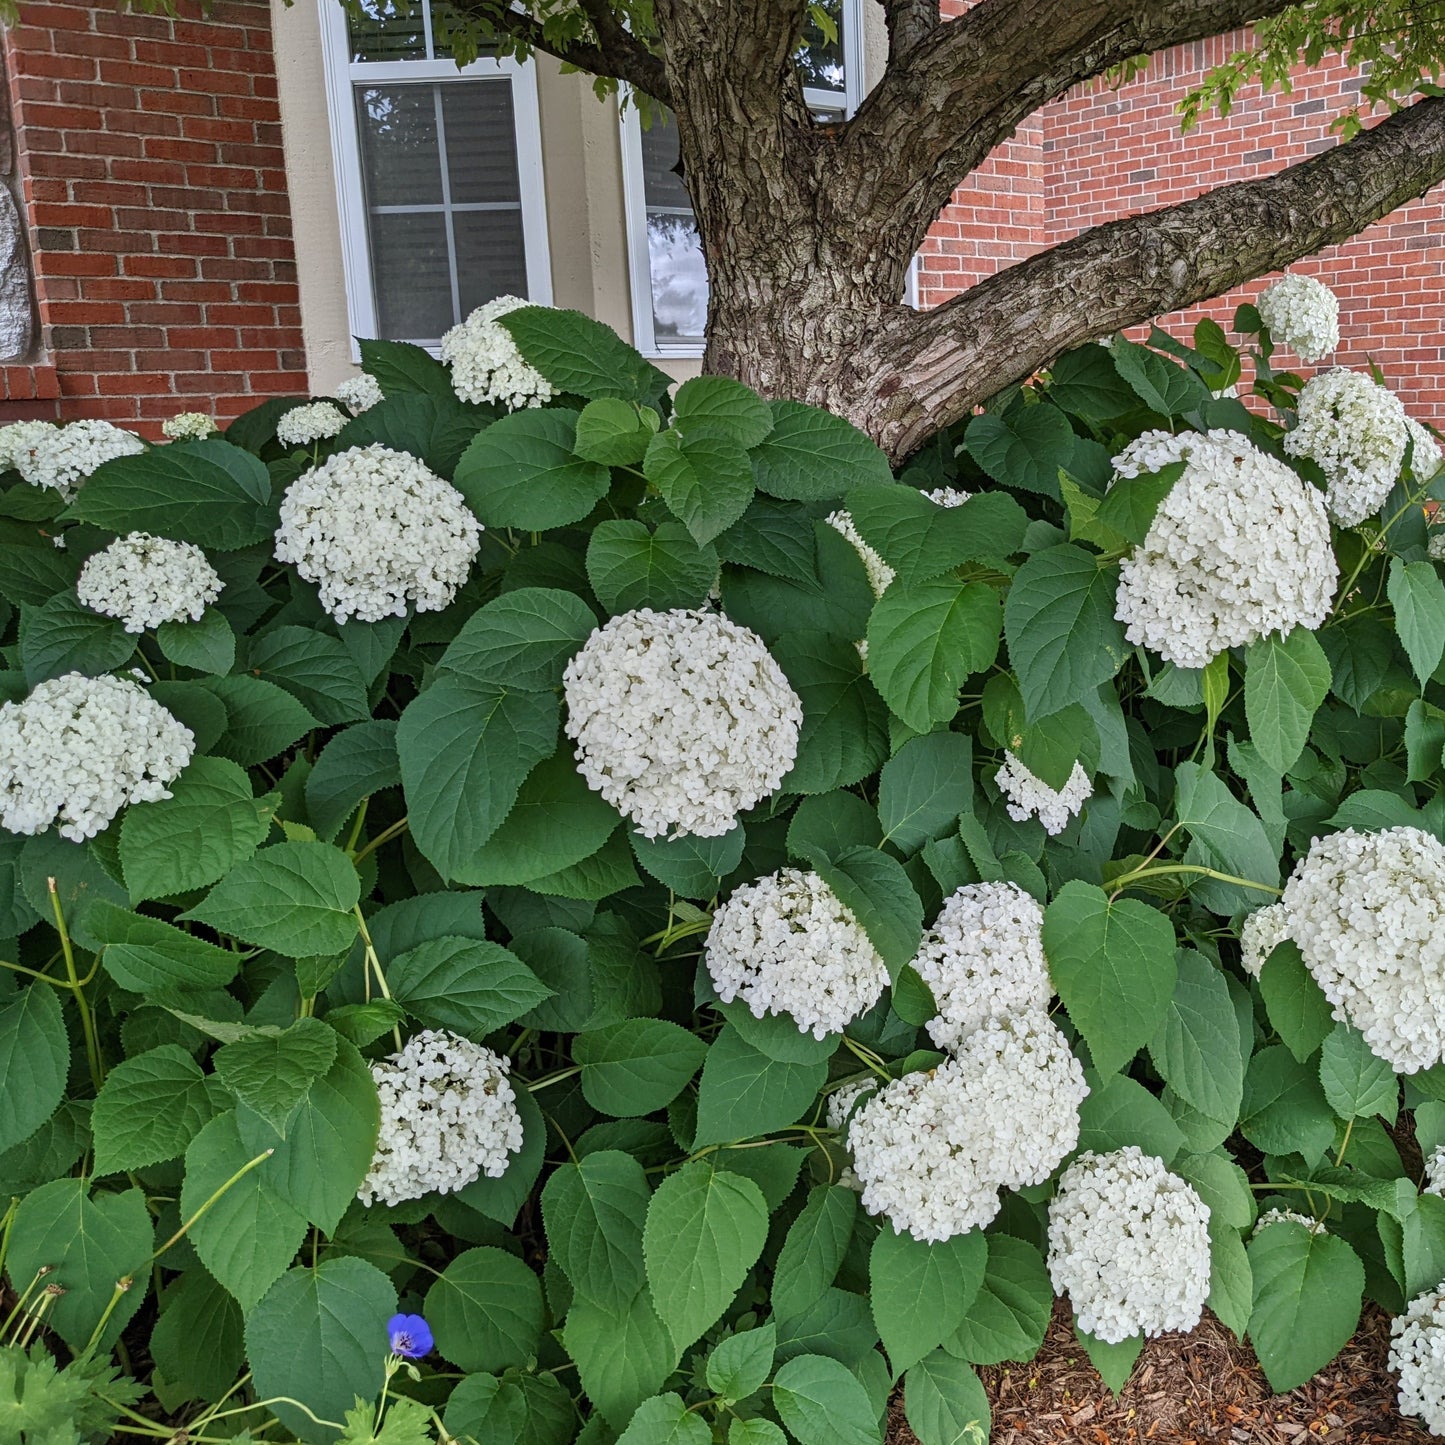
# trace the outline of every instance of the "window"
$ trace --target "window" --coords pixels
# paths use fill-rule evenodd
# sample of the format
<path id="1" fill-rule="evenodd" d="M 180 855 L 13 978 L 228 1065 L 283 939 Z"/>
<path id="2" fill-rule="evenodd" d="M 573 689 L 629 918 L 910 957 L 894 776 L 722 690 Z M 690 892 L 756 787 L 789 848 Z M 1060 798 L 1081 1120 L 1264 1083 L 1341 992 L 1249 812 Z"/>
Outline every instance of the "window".
<path id="1" fill-rule="evenodd" d="M 364 0 L 345 8 L 334 0 L 320 0 L 350 322 L 352 335 L 410 341 L 434 348 L 445 331 L 489 299 L 511 292 L 545 304 L 551 300 L 535 75 L 531 66 L 483 57 L 460 71 L 432 22 L 442 0 Z"/>
<path id="2" fill-rule="evenodd" d="M 707 305 L 707 281 L 703 253 L 690 199 L 678 173 L 679 145 L 670 114 L 664 110 L 645 131 L 634 108 L 628 107 L 622 118 L 622 144 L 635 344 L 648 356 L 701 356 Z M 825 0 L 838 28 L 837 40 L 830 40 L 811 24 L 797 58 L 809 108 L 819 120 L 840 119 L 854 110 L 862 96 L 861 0 Z"/>

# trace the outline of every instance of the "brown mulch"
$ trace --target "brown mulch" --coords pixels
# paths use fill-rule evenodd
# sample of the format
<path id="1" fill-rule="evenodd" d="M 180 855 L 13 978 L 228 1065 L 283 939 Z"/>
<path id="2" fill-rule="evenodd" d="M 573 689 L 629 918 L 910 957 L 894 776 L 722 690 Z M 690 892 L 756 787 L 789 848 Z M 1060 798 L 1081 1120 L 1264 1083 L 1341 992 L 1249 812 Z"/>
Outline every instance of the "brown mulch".
<path id="1" fill-rule="evenodd" d="M 1040 1352 L 1032 1362 L 980 1369 L 993 1411 L 993 1445 L 1195 1445 L 1224 1441 L 1232 1445 L 1312 1445 L 1321 1440 L 1351 1445 L 1421 1445 L 1436 1438 L 1396 1413 L 1394 1379 L 1388 1370 L 1389 1316 L 1368 1305 L 1357 1333 L 1332 1364 L 1305 1385 L 1282 1396 L 1273 1396 L 1252 1355 L 1210 1314 L 1192 1334 L 1164 1336 L 1147 1344 L 1119 1398 L 1112 1397 L 1074 1338 L 1069 1311 L 1060 1304 Z M 891 1408 L 887 1445 L 918 1445 L 904 1419 L 901 1398 Z"/>

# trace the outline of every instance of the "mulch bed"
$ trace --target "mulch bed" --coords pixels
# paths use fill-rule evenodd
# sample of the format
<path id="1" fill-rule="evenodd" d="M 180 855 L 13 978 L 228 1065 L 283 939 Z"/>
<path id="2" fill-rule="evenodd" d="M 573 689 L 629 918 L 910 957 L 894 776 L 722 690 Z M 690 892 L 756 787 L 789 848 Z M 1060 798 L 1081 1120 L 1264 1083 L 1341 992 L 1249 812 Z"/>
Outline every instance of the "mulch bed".
<path id="1" fill-rule="evenodd" d="M 1191 1334 L 1165 1336 L 1148 1343 L 1118 1399 L 1111 1395 L 1074 1339 L 1069 1311 L 1060 1303 L 1039 1355 L 1032 1362 L 981 1369 L 993 1412 L 993 1445 L 1135 1445 L 1203 1445 L 1213 1441 L 1236 1445 L 1312 1445 L 1320 1439 L 1357 1445 L 1421 1445 L 1436 1438 L 1396 1412 L 1394 1380 L 1386 1365 L 1390 1317 L 1368 1305 L 1357 1334 L 1327 1369 L 1297 1390 L 1274 1397 L 1252 1356 L 1211 1314 Z M 901 1399 L 894 1399 L 887 1445 L 918 1445 L 903 1416 Z"/>

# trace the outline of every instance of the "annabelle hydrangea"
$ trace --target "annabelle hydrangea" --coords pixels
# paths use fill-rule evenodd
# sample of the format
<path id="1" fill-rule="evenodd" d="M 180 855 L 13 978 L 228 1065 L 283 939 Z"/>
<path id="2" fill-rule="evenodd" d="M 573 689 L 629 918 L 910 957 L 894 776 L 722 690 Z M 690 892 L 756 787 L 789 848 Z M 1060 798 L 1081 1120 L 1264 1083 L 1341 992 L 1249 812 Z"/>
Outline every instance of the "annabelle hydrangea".
<path id="1" fill-rule="evenodd" d="M 353 616 L 364 622 L 405 613 L 409 602 L 421 613 L 447 607 L 467 576 L 480 545 L 481 525 L 467 508 L 460 493 L 411 455 L 374 444 L 347 450 L 302 474 L 287 490 L 281 504 L 275 551 L 276 560 L 294 563 L 303 579 L 317 584 L 322 606 L 340 623 Z"/>
<path id="2" fill-rule="evenodd" d="M 19 468 L 20 458 L 28 455 L 41 440 L 58 429 L 54 424 L 46 421 L 19 421 L 0 427 L 0 472 Z"/>
<path id="3" fill-rule="evenodd" d="M 194 735 L 135 682 L 108 676 L 90 678 L 75 672 L 38 684 L 23 701 L 0 704 L 0 827 L 17 834 L 37 834 L 58 821 L 60 835 L 78 843 L 102 831 L 126 804 L 170 798 L 168 786 L 190 762 L 194 747 Z"/>
<path id="4" fill-rule="evenodd" d="M 1339 572 L 1321 496 L 1286 465 L 1256 449 L 1245 438 L 1229 432 L 1212 432 L 1206 437 L 1154 439 L 1157 456 L 1186 460 L 1185 469 L 1159 507 L 1142 544 L 1122 562 L 1115 614 L 1126 626 L 1126 637 L 1183 668 L 1203 668 L 1218 653 L 1300 625 L 1315 630 L 1328 614 Z M 1114 459 L 1120 476 L 1156 458 L 1143 450 Z"/>
<path id="5" fill-rule="evenodd" d="M 1062 833 L 1071 817 L 1077 815 L 1093 792 L 1092 781 L 1080 762 L 1076 762 L 1062 789 L 1053 789 L 1030 771 L 1012 751 L 1007 751 L 1004 765 L 995 774 L 995 782 L 1004 796 L 1008 815 L 1016 821 L 1024 821 L 1036 815 L 1050 837 Z"/>
<path id="6" fill-rule="evenodd" d="M 1257 309 L 1274 342 L 1288 347 L 1302 360 L 1312 365 L 1332 353 L 1339 345 L 1339 301 L 1331 289 L 1315 278 L 1291 271 L 1265 289 L 1257 301 Z"/>
<path id="7" fill-rule="evenodd" d="M 442 336 L 440 347 L 441 360 L 450 364 L 453 390 L 461 400 L 474 403 L 499 403 L 511 409 L 539 407 L 556 395 L 553 386 L 533 367 L 524 360 L 513 337 L 499 318 L 531 303 L 524 298 L 506 294 L 482 305 Z"/>
<path id="8" fill-rule="evenodd" d="M 1246 972 L 1257 979 L 1260 975 L 1266 962 L 1276 947 L 1289 936 L 1289 922 L 1288 911 L 1282 902 L 1255 909 L 1245 920 L 1240 931 L 1241 963 Z"/>
<path id="9" fill-rule="evenodd" d="M 621 614 L 594 631 L 565 669 L 566 733 L 577 744 L 577 765 L 590 786 L 633 822 L 642 836 L 721 836 L 735 825 L 738 815 L 775 790 L 795 760 L 802 713 L 800 700 L 759 636 L 719 614 L 702 610 L 640 610 Z"/>
<path id="10" fill-rule="evenodd" d="M 1313 1234 L 1318 1234 L 1324 1230 L 1323 1224 L 1312 1216 L 1287 1209 L 1273 1208 L 1260 1213 L 1251 1234 L 1251 1238 L 1256 1238 L 1267 1228 L 1280 1223 L 1296 1223 Z"/>
<path id="11" fill-rule="evenodd" d="M 1391 1345 L 1388 1358 L 1389 1367 L 1398 1375 L 1398 1407 L 1402 1415 L 1420 1418 L 1432 1434 L 1445 1436 L 1445 1285 L 1413 1298 L 1404 1314 L 1391 1321 Z"/>
<path id="12" fill-rule="evenodd" d="M 77 598 L 94 612 L 120 619 L 128 633 L 140 633 L 166 622 L 201 619 L 207 606 L 218 598 L 224 585 L 199 546 L 157 537 L 144 533 L 133 533 L 117 540 L 85 561 L 76 583 Z"/>
<path id="13" fill-rule="evenodd" d="M 1310 971 L 1340 1018 L 1360 1031 L 1373 1052 L 1404 1074 L 1431 1067 L 1445 1057 L 1445 847 L 1433 835 L 1412 827 L 1397 827 L 1370 834 L 1348 829 L 1314 841 L 1286 884 L 1283 897 L 1289 931 Z"/>
<path id="14" fill-rule="evenodd" d="M 1398 397 L 1365 374 L 1338 367 L 1307 380 L 1299 396 L 1296 427 L 1283 438 L 1286 453 L 1314 461 L 1323 471 L 1327 480 L 1326 505 L 1330 513 L 1342 526 L 1355 526 L 1379 510 L 1398 479 L 1408 436 L 1407 416 Z"/>
<path id="15" fill-rule="evenodd" d="M 317 401 L 293 408 L 282 415 L 276 426 L 277 440 L 289 447 L 302 447 L 338 435 L 347 423 L 348 416 L 333 404 L 325 401 Z"/>
<path id="16" fill-rule="evenodd" d="M 163 435 L 171 441 L 201 440 L 217 434 L 218 428 L 213 419 L 205 413 L 192 411 L 177 413 L 163 422 L 161 428 Z"/>
<path id="17" fill-rule="evenodd" d="M 850 512 L 841 508 L 830 514 L 825 521 L 855 548 L 864 566 L 874 597 L 881 597 L 896 577 L 896 572 L 860 534 Z M 949 487 L 941 487 L 926 491 L 922 494 L 940 507 L 950 509 L 958 507 L 968 500 L 970 495 L 967 491 Z"/>
<path id="18" fill-rule="evenodd" d="M 400 1052 L 370 1066 L 380 1099 L 381 1120 L 375 1155 L 357 1196 L 367 1206 L 377 1200 L 392 1205 L 433 1193 L 453 1193 L 481 1177 L 500 1178 L 523 1143 L 523 1128 L 506 1057 L 444 1030 L 426 1030 L 415 1035 Z"/>
<path id="19" fill-rule="evenodd" d="M 887 967 L 855 917 L 816 873 L 787 868 L 739 888 L 714 912 L 703 958 L 722 1002 L 741 999 L 758 1019 L 769 1013 L 790 1015 L 800 1030 L 821 1039 L 838 1032 L 877 1002 L 888 983 Z"/>
<path id="20" fill-rule="evenodd" d="M 1056 1295 L 1068 1295 L 1081 1328 L 1102 1341 L 1115 1344 L 1133 1336 L 1192 1330 L 1199 1322 L 1210 1288 L 1209 1208 L 1187 1182 L 1167 1169 L 1163 1161 L 1132 1145 L 1104 1155 L 1085 1150 L 1062 1175 L 1057 1193 L 1049 1205 L 1048 1268 Z"/>
<path id="21" fill-rule="evenodd" d="M 1422 1192 L 1445 1197 L 1445 1145 L 1437 1145 L 1424 1159 L 1425 1182 L 1422 1187 Z"/>
<path id="22" fill-rule="evenodd" d="M 144 452 L 146 446 L 139 436 L 105 421 L 89 419 L 49 427 L 42 433 L 37 432 L 27 449 L 15 448 L 15 464 L 23 479 L 31 485 L 54 488 L 67 501 L 72 500 L 80 483 L 107 461 Z"/>
<path id="23" fill-rule="evenodd" d="M 349 411 L 353 417 L 359 415 L 384 399 L 384 393 L 376 378 L 367 373 L 360 373 L 341 382 L 335 389 L 335 396 Z"/>
<path id="24" fill-rule="evenodd" d="M 939 1013 L 927 1026 L 936 1047 L 949 1050 L 993 1016 L 1046 1008 L 1054 993 L 1042 944 L 1043 911 L 1037 902 L 1019 886 L 1007 881 L 963 885 L 949 897 L 931 928 L 925 933 L 912 965 L 931 989 Z"/>

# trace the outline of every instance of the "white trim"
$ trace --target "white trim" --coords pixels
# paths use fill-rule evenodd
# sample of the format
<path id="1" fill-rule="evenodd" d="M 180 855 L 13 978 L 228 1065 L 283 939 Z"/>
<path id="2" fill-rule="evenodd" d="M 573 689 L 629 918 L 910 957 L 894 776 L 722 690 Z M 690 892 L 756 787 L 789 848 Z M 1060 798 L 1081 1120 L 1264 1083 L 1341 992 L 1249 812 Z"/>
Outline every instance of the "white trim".
<path id="1" fill-rule="evenodd" d="M 377 331 L 367 220 L 354 96 L 355 86 L 368 82 L 392 84 L 506 78 L 511 86 L 515 130 L 521 214 L 529 300 L 542 305 L 552 304 L 552 285 L 543 178 L 542 142 L 535 67 L 531 64 L 485 57 L 460 70 L 450 59 L 352 62 L 345 8 L 334 0 L 319 0 L 330 136 L 335 174 L 352 360 L 360 360 L 357 338 L 375 338 Z"/>

